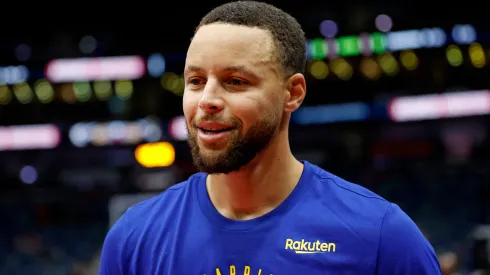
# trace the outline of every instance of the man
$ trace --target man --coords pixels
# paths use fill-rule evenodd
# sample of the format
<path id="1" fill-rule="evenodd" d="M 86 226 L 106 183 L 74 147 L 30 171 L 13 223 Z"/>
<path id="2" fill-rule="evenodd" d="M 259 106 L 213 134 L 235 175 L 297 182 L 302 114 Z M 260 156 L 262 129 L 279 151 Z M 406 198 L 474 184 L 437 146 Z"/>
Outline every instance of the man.
<path id="1" fill-rule="evenodd" d="M 398 207 L 364 188 L 337 177 L 305 161 L 296 161 L 289 148 L 288 129 L 291 113 L 300 107 L 306 92 L 305 78 L 302 74 L 305 64 L 305 37 L 300 25 L 291 16 L 268 4 L 244 1 L 225 4 L 208 13 L 198 26 L 188 50 L 185 68 L 185 88 L 183 104 L 194 162 L 201 171 L 157 196 L 134 206 L 125 213 L 109 232 L 102 251 L 100 274 L 236 275 L 339 274 L 421 275 L 440 274 L 440 268 L 433 249 L 409 217 Z"/>

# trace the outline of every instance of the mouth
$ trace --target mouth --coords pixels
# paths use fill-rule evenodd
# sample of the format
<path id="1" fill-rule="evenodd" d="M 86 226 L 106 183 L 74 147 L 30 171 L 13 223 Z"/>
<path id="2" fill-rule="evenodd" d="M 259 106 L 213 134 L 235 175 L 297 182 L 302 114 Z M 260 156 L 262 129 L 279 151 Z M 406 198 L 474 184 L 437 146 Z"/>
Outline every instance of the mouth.
<path id="1" fill-rule="evenodd" d="M 231 131 L 235 128 L 225 127 L 227 128 L 219 127 L 211 127 L 207 126 L 209 127 L 197 127 L 198 131 L 198 136 L 199 140 L 205 144 L 217 144 L 223 142 L 228 139 L 231 133 Z"/>
<path id="2" fill-rule="evenodd" d="M 216 122 L 207 121 L 203 121 L 195 125 L 198 131 L 198 137 L 201 142 L 205 144 L 214 144 L 213 146 L 217 144 L 221 144 L 230 138 L 232 131 L 236 128 L 229 124 L 224 124 Z"/>
<path id="3" fill-rule="evenodd" d="M 233 129 L 231 128 L 214 129 L 210 129 L 198 127 L 199 130 L 206 134 L 217 134 L 225 132 L 230 131 Z"/>

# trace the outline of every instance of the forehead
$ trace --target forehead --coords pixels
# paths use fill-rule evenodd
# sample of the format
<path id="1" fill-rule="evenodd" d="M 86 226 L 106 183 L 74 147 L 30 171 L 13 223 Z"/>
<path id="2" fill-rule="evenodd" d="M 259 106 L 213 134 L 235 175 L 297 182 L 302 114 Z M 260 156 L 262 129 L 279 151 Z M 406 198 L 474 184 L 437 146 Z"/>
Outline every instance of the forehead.
<path id="1" fill-rule="evenodd" d="M 189 47 L 186 60 L 186 65 L 193 65 L 209 69 L 213 69 L 217 67 L 238 66 L 244 66 L 250 69 L 257 69 L 275 67 L 275 54 L 272 36 L 268 31 L 262 29 L 228 24 L 216 23 L 208 25 L 202 26 L 196 33 Z"/>

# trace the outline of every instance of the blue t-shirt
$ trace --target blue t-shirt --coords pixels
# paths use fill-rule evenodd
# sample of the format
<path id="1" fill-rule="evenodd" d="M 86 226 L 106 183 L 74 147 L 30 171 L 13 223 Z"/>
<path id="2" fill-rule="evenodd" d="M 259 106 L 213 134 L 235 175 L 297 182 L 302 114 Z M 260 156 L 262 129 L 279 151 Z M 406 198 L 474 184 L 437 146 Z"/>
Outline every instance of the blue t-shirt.
<path id="1" fill-rule="evenodd" d="M 173 186 L 161 194 L 130 208 L 109 231 L 102 250 L 100 274 L 169 275 L 323 275 L 327 274 L 392 275 L 429 275 L 441 274 L 440 267 L 432 247 L 414 223 L 400 208 L 361 186 L 346 181 L 304 161 L 304 170 L 298 185 L 282 204 L 267 214 L 255 219 L 243 221 L 232 220 L 223 216 L 214 208 L 206 189 L 206 173 L 197 173 L 186 181 Z"/>

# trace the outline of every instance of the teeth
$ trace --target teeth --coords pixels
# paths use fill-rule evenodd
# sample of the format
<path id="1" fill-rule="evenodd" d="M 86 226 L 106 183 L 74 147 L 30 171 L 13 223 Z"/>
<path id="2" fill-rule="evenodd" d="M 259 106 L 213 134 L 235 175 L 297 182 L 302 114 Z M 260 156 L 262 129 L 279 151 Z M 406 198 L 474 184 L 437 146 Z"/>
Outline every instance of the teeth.
<path id="1" fill-rule="evenodd" d="M 217 133 L 222 132 L 228 130 L 226 129 L 200 129 L 203 131 L 207 133 Z"/>

